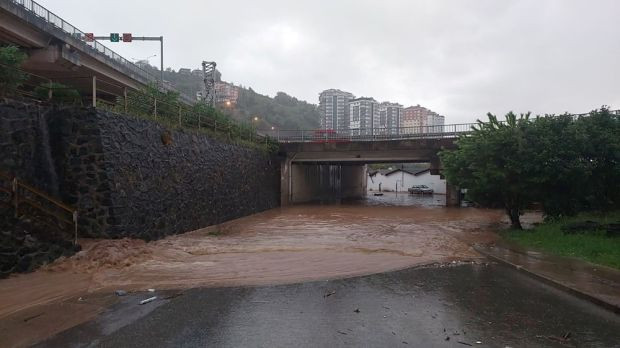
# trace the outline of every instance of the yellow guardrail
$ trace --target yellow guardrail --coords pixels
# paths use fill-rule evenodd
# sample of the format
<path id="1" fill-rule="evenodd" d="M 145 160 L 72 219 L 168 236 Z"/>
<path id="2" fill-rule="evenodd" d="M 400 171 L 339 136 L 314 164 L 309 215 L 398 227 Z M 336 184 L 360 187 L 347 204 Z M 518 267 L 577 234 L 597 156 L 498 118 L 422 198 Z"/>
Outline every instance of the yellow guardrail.
<path id="1" fill-rule="evenodd" d="M 78 211 L 74 208 L 60 201 L 20 180 L 16 177 L 0 171 L 0 202 L 13 208 L 15 217 L 18 218 L 23 215 L 28 214 L 29 210 L 26 206 L 34 210 L 39 214 L 30 214 L 29 216 L 53 228 L 59 228 L 67 231 L 73 233 L 73 242 L 77 245 L 78 229 Z M 41 218 L 40 213 L 56 221 L 56 225 L 47 219 Z"/>

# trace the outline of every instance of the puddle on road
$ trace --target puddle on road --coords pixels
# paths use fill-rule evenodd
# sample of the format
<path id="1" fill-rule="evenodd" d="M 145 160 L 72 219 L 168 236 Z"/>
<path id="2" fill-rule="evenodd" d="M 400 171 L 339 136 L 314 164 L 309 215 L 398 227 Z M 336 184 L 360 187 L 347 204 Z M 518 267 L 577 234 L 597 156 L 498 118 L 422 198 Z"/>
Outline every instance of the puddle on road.
<path id="1" fill-rule="evenodd" d="M 476 259 L 481 257 L 469 246 L 473 243 L 485 243 L 494 241 L 497 235 L 491 229 L 505 220 L 502 211 L 470 208 L 446 208 L 438 205 L 437 196 L 424 198 L 387 194 L 381 197 L 372 197 L 365 201 L 346 204 L 314 205 L 300 205 L 272 210 L 207 228 L 148 243 L 137 240 L 83 240 L 83 251 L 68 259 L 58 261 L 34 273 L 16 276 L 0 281 L 0 318 L 30 307 L 96 293 L 109 293 L 115 289 L 131 290 L 185 288 L 200 286 L 225 286 L 278 284 L 361 275 L 403 268 L 426 263 Z"/>

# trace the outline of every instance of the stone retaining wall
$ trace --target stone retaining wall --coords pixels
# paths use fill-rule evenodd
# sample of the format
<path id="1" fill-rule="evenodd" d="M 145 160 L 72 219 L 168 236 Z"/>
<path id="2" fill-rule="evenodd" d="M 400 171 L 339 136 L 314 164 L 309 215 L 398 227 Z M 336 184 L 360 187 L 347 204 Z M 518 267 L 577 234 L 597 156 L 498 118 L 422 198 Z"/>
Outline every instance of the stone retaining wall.
<path id="1" fill-rule="evenodd" d="M 263 151 L 216 140 L 207 135 L 169 129 L 155 122 L 88 108 L 54 108 L 11 102 L 0 103 L 0 169 L 14 174 L 73 206 L 77 206 L 80 213 L 80 232 L 82 236 L 115 238 L 132 237 L 155 239 L 166 235 L 185 232 L 276 207 L 280 199 L 279 159 Z"/>

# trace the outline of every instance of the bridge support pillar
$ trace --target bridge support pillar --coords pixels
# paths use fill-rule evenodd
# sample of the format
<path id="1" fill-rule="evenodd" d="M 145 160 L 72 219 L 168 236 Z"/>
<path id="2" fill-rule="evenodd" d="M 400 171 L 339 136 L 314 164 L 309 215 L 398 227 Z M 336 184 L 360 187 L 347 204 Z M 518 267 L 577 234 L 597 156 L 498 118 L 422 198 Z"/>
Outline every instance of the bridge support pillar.
<path id="1" fill-rule="evenodd" d="M 281 196 L 281 201 L 280 206 L 286 206 L 291 203 L 291 199 L 292 169 L 292 160 L 287 157 L 281 163 L 281 171 L 280 169 L 281 177 L 281 190 L 280 188 Z"/>
<path id="2" fill-rule="evenodd" d="M 92 106 L 96 108 L 97 106 L 97 78 L 94 74 L 92 77 Z"/>
<path id="3" fill-rule="evenodd" d="M 442 165 L 440 160 L 438 156 L 433 156 L 430 161 L 430 174 L 433 175 L 440 175 L 441 169 L 442 169 Z"/>
<path id="4" fill-rule="evenodd" d="M 461 199 L 460 190 L 457 186 L 446 183 L 446 206 L 453 207 L 459 207 L 461 204 Z"/>
<path id="5" fill-rule="evenodd" d="M 367 166 L 362 164 L 363 165 L 341 165 L 341 198 L 358 199 L 362 199 L 366 195 L 367 187 Z"/>

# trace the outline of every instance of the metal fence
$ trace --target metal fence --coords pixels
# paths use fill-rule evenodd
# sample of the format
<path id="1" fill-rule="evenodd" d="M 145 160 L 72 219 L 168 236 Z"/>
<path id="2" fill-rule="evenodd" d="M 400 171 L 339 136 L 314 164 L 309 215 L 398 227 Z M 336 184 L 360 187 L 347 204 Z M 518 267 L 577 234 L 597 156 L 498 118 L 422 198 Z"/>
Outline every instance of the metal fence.
<path id="1" fill-rule="evenodd" d="M 358 128 L 339 130 L 322 129 L 302 130 L 292 130 L 276 129 L 260 131 L 261 134 L 275 139 L 279 142 L 304 142 L 333 143 L 357 141 L 374 141 L 408 139 L 430 139 L 455 138 L 462 134 L 466 134 L 472 131 L 472 127 L 476 126 L 478 123 L 464 123 L 460 124 L 455 124 L 428 126 L 406 127 L 396 127 Z M 589 116 L 589 112 L 579 114 L 569 114 L 573 119 Z M 610 113 L 616 115 L 620 115 L 620 110 L 611 110 Z M 506 121 L 500 121 L 501 124 Z"/>
<path id="2" fill-rule="evenodd" d="M 80 94 L 71 86 L 81 80 L 92 80 L 91 76 L 72 76 L 64 78 L 58 76 L 53 80 L 9 66 L 0 63 L 0 70 L 10 70 L 17 72 L 23 76 L 15 90 L 3 92 L 0 87 L 0 98 L 5 95 L 10 97 L 15 95 L 40 102 L 82 106 L 89 105 L 115 112 L 137 117 L 149 119 L 174 127 L 210 131 L 223 135 L 232 140 L 243 140 L 258 144 L 265 144 L 274 141 L 268 137 L 258 133 L 252 124 L 239 122 L 213 110 L 207 110 L 187 103 L 180 99 L 172 101 L 166 97 L 166 93 L 159 91 L 156 95 L 137 90 L 128 91 L 121 86 L 104 80 L 98 80 L 96 87 L 96 93 L 91 93 L 85 96 Z M 77 92 L 77 98 L 62 96 L 64 90 Z M 124 95 L 118 96 L 109 90 L 125 90 Z"/>
<path id="3" fill-rule="evenodd" d="M 446 138 L 454 138 L 461 134 L 469 132 L 476 123 L 465 123 L 463 124 L 456 124 L 431 126 L 376 128 L 359 128 L 340 130 L 336 131 L 332 130 L 284 130 L 276 129 L 261 132 L 265 135 L 275 139 L 280 142 L 325 142 L 332 143 L 356 141 L 372 141 L 427 138 L 437 139 Z"/>
<path id="4" fill-rule="evenodd" d="M 39 19 L 45 23 L 50 25 L 56 28 L 80 42 L 85 52 L 96 55 L 99 54 L 104 55 L 116 64 L 128 70 L 132 73 L 143 79 L 147 82 L 157 82 L 159 79 L 138 66 L 129 61 L 99 42 L 95 40 L 91 42 L 84 41 L 85 33 L 80 30 L 49 10 L 32 0 L 7 0 L 13 3 L 20 6 L 27 11 L 33 14 Z"/>

